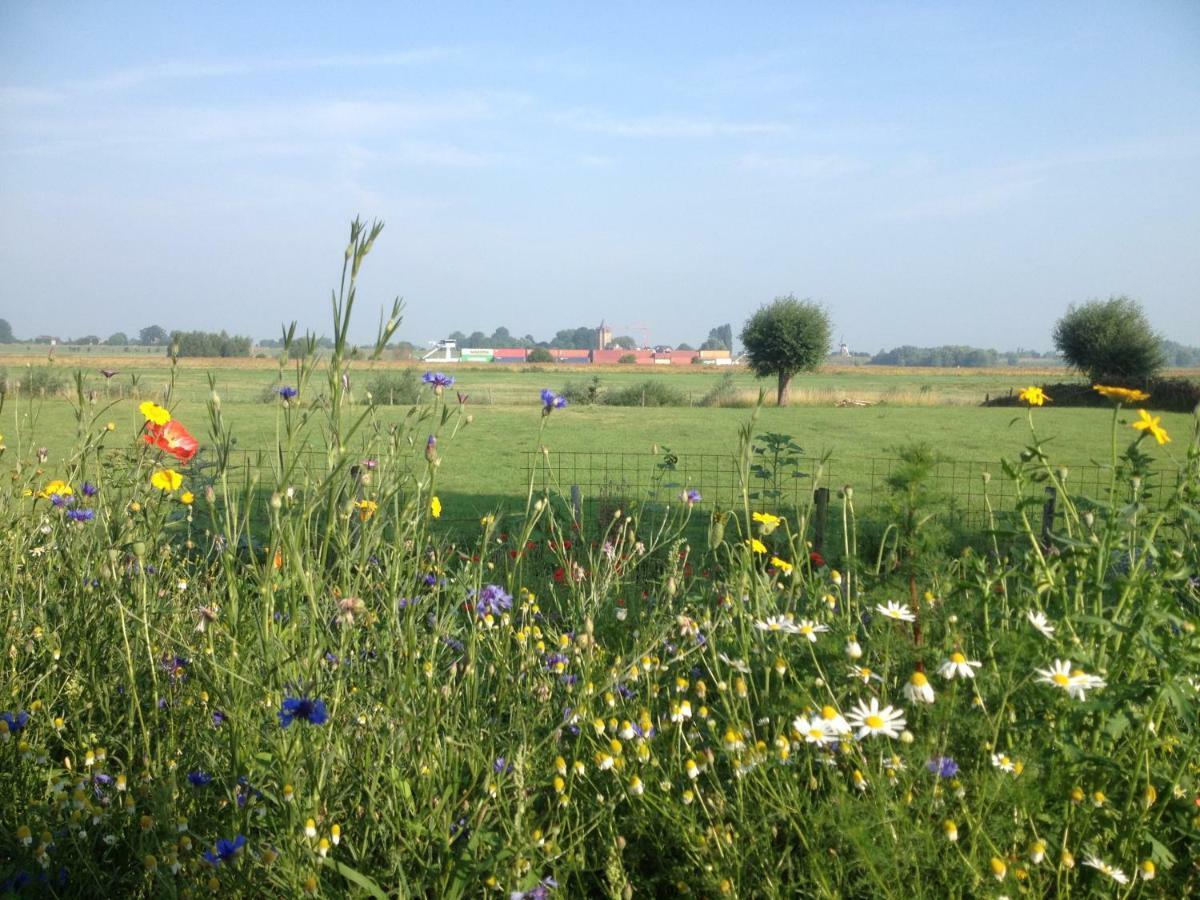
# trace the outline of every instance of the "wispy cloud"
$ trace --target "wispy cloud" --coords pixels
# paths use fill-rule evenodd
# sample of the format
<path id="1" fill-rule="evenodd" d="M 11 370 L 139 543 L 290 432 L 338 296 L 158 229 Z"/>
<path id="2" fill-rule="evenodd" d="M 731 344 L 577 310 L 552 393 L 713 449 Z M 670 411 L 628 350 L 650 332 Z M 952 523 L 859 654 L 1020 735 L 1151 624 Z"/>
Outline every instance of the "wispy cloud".
<path id="1" fill-rule="evenodd" d="M 827 155 L 768 155 L 755 153 L 743 154 L 735 164 L 744 170 L 768 173 L 776 176 L 807 180 L 819 180 L 839 178 L 863 172 L 870 168 L 864 161 L 850 157 L 833 154 Z"/>
<path id="2" fill-rule="evenodd" d="M 563 116 L 565 124 L 583 131 L 626 138 L 703 139 L 755 135 L 779 135 L 791 133 L 792 128 L 789 124 L 773 121 L 739 121 L 715 118 L 666 115 L 618 117 L 592 111 L 581 110 Z"/>

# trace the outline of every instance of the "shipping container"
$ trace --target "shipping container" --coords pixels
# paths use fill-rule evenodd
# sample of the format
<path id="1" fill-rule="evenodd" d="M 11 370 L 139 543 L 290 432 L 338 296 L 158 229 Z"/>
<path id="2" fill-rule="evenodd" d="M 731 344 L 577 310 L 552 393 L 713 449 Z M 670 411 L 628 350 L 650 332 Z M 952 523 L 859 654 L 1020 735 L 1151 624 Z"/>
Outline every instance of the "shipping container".
<path id="1" fill-rule="evenodd" d="M 491 348 L 462 348 L 460 355 L 461 361 L 466 362 L 490 362 L 493 360 L 494 352 Z"/>
<path id="2" fill-rule="evenodd" d="M 522 363 L 526 361 L 528 351 L 524 348 L 498 348 L 493 350 L 492 361 L 500 363 Z"/>

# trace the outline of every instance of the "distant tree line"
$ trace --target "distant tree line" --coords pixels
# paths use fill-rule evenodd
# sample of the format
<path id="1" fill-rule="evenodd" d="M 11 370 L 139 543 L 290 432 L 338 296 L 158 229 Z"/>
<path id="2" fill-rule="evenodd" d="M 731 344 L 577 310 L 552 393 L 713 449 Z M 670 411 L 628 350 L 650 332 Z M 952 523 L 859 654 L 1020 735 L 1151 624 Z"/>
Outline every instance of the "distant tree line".
<path id="1" fill-rule="evenodd" d="M 461 347 L 474 347 L 498 349 L 520 348 L 525 349 L 545 348 L 572 349 L 596 349 L 598 337 L 598 328 L 584 325 L 574 328 L 560 329 L 549 340 L 539 340 L 530 334 L 518 337 L 512 334 L 509 329 L 503 326 L 496 328 L 490 335 L 478 329 L 468 334 L 458 329 L 450 333 L 447 339 L 454 340 Z M 731 324 L 726 323 L 710 330 L 708 337 L 700 346 L 700 350 L 721 349 L 733 350 L 733 337 Z M 613 349 L 638 349 L 639 343 L 633 336 L 621 335 L 612 338 L 609 346 Z M 676 345 L 676 349 L 688 350 L 695 349 L 685 343 Z"/>
<path id="2" fill-rule="evenodd" d="M 224 331 L 218 333 L 199 331 L 175 331 L 170 334 L 169 345 L 179 357 L 250 357 L 253 342 L 250 337 L 231 335 Z"/>
<path id="3" fill-rule="evenodd" d="M 906 345 L 878 353 L 870 359 L 870 364 L 917 367 L 961 367 L 968 368 L 997 366 L 999 362 L 999 353 L 994 350 L 955 345 L 946 345 L 938 347 L 918 347 L 910 345 Z"/>

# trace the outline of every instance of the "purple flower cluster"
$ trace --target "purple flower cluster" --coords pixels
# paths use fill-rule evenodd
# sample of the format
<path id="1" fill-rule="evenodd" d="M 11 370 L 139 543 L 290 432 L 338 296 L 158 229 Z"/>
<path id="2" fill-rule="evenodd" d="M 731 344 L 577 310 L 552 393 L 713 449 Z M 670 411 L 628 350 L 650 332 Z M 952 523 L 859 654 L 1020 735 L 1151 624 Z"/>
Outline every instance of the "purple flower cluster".
<path id="1" fill-rule="evenodd" d="M 455 382 L 454 377 L 440 372 L 433 372 L 431 371 L 424 374 L 422 379 L 424 383 L 433 387 L 436 392 L 440 393 L 444 388 L 452 386 Z"/>
<path id="2" fill-rule="evenodd" d="M 94 518 L 94 510 L 90 508 L 77 508 L 73 509 L 68 509 L 66 513 L 66 518 L 71 521 L 76 522 L 91 522 Z"/>
<path id="3" fill-rule="evenodd" d="M 10 735 L 15 735 L 24 729 L 29 719 L 29 713 L 22 711 L 16 712 L 6 712 L 0 713 L 0 720 L 6 724 Z"/>
<path id="4" fill-rule="evenodd" d="M 294 387 L 285 385 L 278 388 L 277 391 L 280 397 L 285 401 L 289 401 L 295 399 L 298 395 L 298 389 Z"/>
<path id="5" fill-rule="evenodd" d="M 187 773 L 187 781 L 194 787 L 204 787 L 209 785 L 213 780 L 212 775 L 201 770 L 195 770 Z"/>
<path id="6" fill-rule="evenodd" d="M 488 615 L 496 616 L 512 607 L 512 597 L 500 585 L 487 585 L 479 591 L 475 601 L 475 610 L 477 615 L 482 618 Z"/>

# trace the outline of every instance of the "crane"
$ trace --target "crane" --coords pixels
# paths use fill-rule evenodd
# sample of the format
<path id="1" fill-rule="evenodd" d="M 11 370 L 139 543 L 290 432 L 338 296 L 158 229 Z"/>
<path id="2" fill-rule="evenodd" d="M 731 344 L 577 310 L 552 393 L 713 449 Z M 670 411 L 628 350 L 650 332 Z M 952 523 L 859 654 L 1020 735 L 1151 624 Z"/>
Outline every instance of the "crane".
<path id="1" fill-rule="evenodd" d="M 649 326 L 643 322 L 635 322 L 618 326 L 624 331 L 629 332 L 640 332 L 642 337 L 641 348 L 645 349 L 649 347 L 648 335 L 649 331 Z"/>

